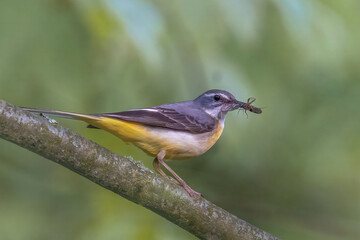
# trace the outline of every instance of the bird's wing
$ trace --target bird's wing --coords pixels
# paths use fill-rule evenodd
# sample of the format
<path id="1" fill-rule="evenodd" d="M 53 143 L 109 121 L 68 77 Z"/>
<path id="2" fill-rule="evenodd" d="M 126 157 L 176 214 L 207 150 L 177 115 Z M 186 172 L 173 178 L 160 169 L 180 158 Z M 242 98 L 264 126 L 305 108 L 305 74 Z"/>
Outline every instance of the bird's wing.
<path id="1" fill-rule="evenodd" d="M 187 131 L 193 133 L 201 133 L 210 131 L 216 128 L 217 124 L 217 120 L 212 118 L 212 117 L 204 112 L 199 110 L 195 111 L 191 111 L 191 113 L 185 113 L 181 110 L 168 107 L 170 105 L 163 105 L 157 107 L 140 109 L 136 109 L 127 111 L 113 113 L 97 114 L 95 115 L 99 116 L 106 117 L 128 121 L 132 122 L 139 123 L 150 126 L 160 127 L 167 128 L 175 130 Z"/>

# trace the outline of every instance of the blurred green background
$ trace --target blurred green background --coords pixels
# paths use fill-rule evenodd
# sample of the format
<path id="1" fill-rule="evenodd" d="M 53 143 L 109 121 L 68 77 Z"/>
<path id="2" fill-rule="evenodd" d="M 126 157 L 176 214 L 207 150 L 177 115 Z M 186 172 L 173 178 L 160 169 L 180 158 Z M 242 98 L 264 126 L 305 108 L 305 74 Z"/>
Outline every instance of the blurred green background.
<path id="1" fill-rule="evenodd" d="M 241 218 L 283 239 L 360 239 L 360 57 L 359 0 L 249 0 L 207 1 L 123 0 L 119 1 L 73 0 L 36 0 L 24 1 L 2 0 L 0 10 L 0 98 L 16 105 L 88 113 L 111 112 L 192 99 L 208 89 L 218 88 L 230 91 L 240 100 L 256 97 L 255 106 L 263 107 L 263 115 L 229 113 L 222 136 L 216 145 L 204 155 L 190 161 L 174 161 L 169 163 L 194 189 L 203 193 L 208 199 Z M 140 206 L 134 204 L 102 188 L 66 169 L 4 140 L 0 140 L 0 240 L 21 239 L 196 239 L 192 235 Z M 136 148 L 125 144 L 113 136 L 104 132 L 85 128 L 85 123 L 60 119 L 61 124 L 120 154 L 133 156 L 151 168 L 152 159 Z"/>

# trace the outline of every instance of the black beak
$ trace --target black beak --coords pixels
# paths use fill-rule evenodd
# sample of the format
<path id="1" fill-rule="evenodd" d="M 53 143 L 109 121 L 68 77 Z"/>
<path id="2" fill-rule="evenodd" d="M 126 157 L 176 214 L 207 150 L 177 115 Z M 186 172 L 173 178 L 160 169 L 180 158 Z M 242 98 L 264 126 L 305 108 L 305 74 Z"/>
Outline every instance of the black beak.
<path id="1" fill-rule="evenodd" d="M 234 103 L 233 101 L 231 111 L 234 110 L 241 108 L 244 108 L 242 107 L 246 104 L 245 103 L 237 100 L 234 100 Z"/>

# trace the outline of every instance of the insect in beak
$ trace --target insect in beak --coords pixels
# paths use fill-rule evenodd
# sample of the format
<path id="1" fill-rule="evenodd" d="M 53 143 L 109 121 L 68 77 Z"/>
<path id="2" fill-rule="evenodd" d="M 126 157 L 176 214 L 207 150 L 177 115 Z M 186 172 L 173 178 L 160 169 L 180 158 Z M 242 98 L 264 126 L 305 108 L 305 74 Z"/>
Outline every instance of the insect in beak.
<path id="1" fill-rule="evenodd" d="M 258 108 L 254 106 L 252 106 L 252 103 L 255 102 L 256 99 L 254 98 L 248 98 L 247 102 L 246 103 L 238 101 L 237 102 L 237 107 L 235 108 L 241 108 L 245 110 L 245 114 L 248 111 L 258 114 L 261 114 L 262 112 L 261 108 Z"/>
<path id="2" fill-rule="evenodd" d="M 256 99 L 254 98 L 248 98 L 247 103 L 246 102 L 243 106 L 244 111 L 245 109 L 245 114 L 247 110 L 254 113 L 259 114 L 263 113 L 262 112 L 261 108 L 258 108 L 251 105 Z"/>

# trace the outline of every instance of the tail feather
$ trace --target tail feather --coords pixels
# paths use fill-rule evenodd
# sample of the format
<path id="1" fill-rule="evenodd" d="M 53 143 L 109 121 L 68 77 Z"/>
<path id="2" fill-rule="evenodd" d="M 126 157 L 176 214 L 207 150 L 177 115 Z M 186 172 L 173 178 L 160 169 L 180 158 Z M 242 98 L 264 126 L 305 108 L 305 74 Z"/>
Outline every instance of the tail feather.
<path id="1" fill-rule="evenodd" d="M 99 117 L 94 115 L 83 114 L 77 113 L 68 112 L 53 110 L 42 109 L 30 108 L 21 108 L 24 110 L 29 111 L 34 113 L 45 114 L 51 116 L 65 118 L 80 120 L 84 120 L 89 119 L 95 120 L 99 119 Z"/>

